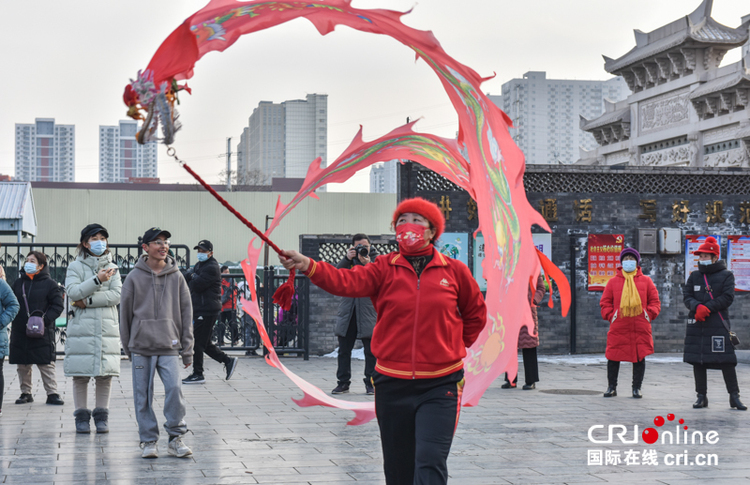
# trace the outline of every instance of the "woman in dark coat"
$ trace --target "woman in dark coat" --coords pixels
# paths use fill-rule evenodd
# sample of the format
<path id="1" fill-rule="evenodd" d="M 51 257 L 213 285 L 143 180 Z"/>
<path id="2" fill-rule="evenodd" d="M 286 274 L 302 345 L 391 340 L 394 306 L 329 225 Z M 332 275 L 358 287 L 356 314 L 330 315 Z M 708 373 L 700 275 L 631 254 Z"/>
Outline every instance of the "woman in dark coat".
<path id="1" fill-rule="evenodd" d="M 540 274 L 537 279 L 536 286 L 533 292 L 531 286 L 528 288 L 528 299 L 530 304 L 534 327 L 533 332 L 530 333 L 527 326 L 523 325 L 519 330 L 518 343 L 518 348 L 522 350 L 525 383 L 523 390 L 531 390 L 535 389 L 535 383 L 539 381 L 537 351 L 539 345 L 538 324 L 538 313 L 537 308 L 546 293 L 546 289 L 543 276 Z M 517 384 L 517 375 L 512 383 L 509 381 L 507 372 L 505 374 L 505 383 L 500 387 L 504 389 L 515 388 Z"/>
<path id="2" fill-rule="evenodd" d="M 739 389 L 736 371 L 737 359 L 729 335 L 729 322 L 728 307 L 734 302 L 735 280 L 733 273 L 728 270 L 724 261 L 719 259 L 720 249 L 716 240 L 712 237 L 708 237 L 695 253 L 699 258 L 699 269 L 691 273 L 683 290 L 683 302 L 689 310 L 683 357 L 684 362 L 692 364 L 693 368 L 697 398 L 694 408 L 708 407 L 707 390 L 707 369 L 718 369 L 722 371 L 727 390 L 730 395 L 729 402 L 731 407 L 740 410 L 747 410 L 740 400 Z"/>
<path id="3" fill-rule="evenodd" d="M 14 293 L 19 302 L 20 310 L 12 324 L 9 359 L 11 364 L 16 364 L 22 393 L 16 404 L 30 403 L 34 401 L 32 395 L 32 365 L 36 364 L 39 368 L 47 395 L 47 404 L 63 405 L 64 403 L 57 392 L 55 373 L 56 350 L 55 345 L 55 321 L 61 314 L 64 308 L 62 288 L 50 277 L 46 257 L 41 252 L 31 251 L 27 256 L 21 275 L 14 283 L 13 288 Z M 31 338 L 26 336 L 26 326 L 30 312 L 34 316 L 43 316 L 45 327 L 44 336 L 40 338 Z M 25 305 L 28 300 L 28 313 Z"/>

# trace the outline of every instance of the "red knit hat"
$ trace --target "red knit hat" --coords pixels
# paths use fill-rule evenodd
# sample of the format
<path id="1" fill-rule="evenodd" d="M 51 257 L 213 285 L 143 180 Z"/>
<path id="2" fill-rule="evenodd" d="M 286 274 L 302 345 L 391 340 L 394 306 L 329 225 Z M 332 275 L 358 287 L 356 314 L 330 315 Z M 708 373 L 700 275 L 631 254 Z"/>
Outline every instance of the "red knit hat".
<path id="1" fill-rule="evenodd" d="M 697 255 L 701 253 L 708 253 L 716 255 L 718 257 L 720 257 L 720 248 L 715 238 L 709 236 L 699 247 L 695 252 L 693 253 Z"/>
<path id="2" fill-rule="evenodd" d="M 434 243 L 444 231 L 445 224 L 445 220 L 442 212 L 435 203 L 429 201 L 419 197 L 402 200 L 394 211 L 393 218 L 393 225 L 395 226 L 399 216 L 405 213 L 414 213 L 419 214 L 426 218 L 432 225 L 435 229 L 435 234 L 432 240 Z"/>

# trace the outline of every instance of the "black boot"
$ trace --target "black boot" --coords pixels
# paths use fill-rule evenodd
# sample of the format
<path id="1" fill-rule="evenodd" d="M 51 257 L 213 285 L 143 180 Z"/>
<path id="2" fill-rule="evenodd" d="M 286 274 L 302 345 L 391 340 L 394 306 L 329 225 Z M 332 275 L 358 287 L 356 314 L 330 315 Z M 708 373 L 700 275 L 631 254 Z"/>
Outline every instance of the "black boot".
<path id="1" fill-rule="evenodd" d="M 697 401 L 693 404 L 693 408 L 703 408 L 708 407 L 708 400 L 706 395 L 704 394 L 697 394 Z M 730 402 L 731 404 L 731 399 Z"/>
<path id="2" fill-rule="evenodd" d="M 745 411 L 748 408 L 739 400 L 740 396 L 738 392 L 735 392 L 730 394 L 730 400 L 729 398 L 730 407 L 739 410 Z"/>
<path id="3" fill-rule="evenodd" d="M 603 397 L 608 398 L 617 396 L 616 388 L 611 386 L 607 388 L 607 390 L 603 395 Z"/>
<path id="4" fill-rule="evenodd" d="M 639 399 L 643 397 L 641 393 L 641 392 L 640 388 L 635 388 L 634 386 L 632 396 L 633 394 L 633 398 L 637 398 Z"/>

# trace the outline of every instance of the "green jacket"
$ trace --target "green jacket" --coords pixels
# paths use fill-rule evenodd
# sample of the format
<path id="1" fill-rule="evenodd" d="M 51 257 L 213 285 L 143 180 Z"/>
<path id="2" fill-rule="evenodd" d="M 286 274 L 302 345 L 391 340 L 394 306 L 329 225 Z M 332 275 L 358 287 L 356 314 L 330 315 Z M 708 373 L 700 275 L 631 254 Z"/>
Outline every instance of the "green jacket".
<path id="1" fill-rule="evenodd" d="M 89 256 L 84 258 L 80 254 L 67 270 L 65 285 L 67 295 L 71 303 L 83 299 L 87 308 L 70 307 L 75 313 L 68 323 L 65 349 L 64 372 L 66 376 L 119 376 L 121 355 L 120 349 L 118 307 L 120 300 L 122 281 L 118 270 L 107 282 L 97 285 L 95 277 L 100 270 L 107 268 L 118 268 L 112 262 L 112 254 L 106 254 L 100 257 Z"/>

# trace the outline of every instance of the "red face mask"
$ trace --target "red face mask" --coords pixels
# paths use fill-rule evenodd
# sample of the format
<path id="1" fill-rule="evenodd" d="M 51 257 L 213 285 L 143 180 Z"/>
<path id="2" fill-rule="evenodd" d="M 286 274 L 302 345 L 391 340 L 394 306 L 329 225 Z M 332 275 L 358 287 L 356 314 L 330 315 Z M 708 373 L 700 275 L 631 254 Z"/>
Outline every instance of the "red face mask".
<path id="1" fill-rule="evenodd" d="M 396 239 L 402 252 L 409 253 L 413 253 L 422 249 L 425 245 L 425 232 L 427 228 L 421 225 L 410 223 L 404 223 L 396 227 Z"/>

